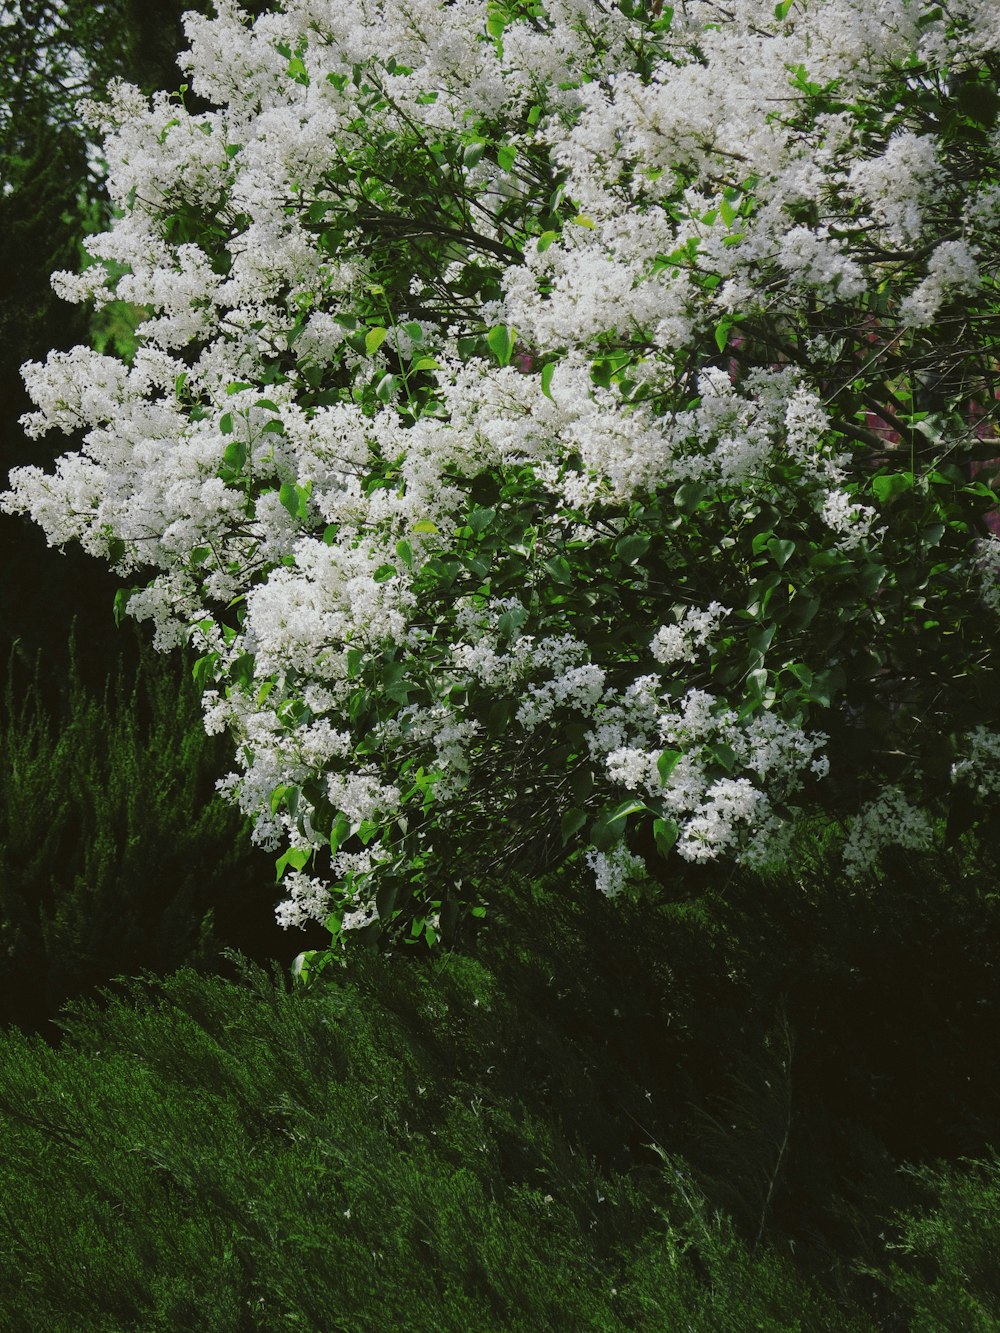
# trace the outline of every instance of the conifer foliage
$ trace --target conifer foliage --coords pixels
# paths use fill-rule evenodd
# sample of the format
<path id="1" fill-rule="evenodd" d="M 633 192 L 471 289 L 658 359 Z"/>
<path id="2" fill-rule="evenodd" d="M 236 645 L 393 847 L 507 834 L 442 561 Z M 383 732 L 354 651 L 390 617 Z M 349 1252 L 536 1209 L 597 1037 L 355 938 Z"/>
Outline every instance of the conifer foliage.
<path id="1" fill-rule="evenodd" d="M 274 894 L 267 859 L 251 847 L 243 821 L 214 791 L 219 744 L 203 734 L 193 686 L 181 664 L 160 658 L 146 646 L 138 669 L 127 674 L 123 665 L 102 690 L 86 686 L 72 654 L 63 692 L 44 689 L 41 678 L 15 663 L 8 668 L 0 730 L 0 1020 L 41 1029 L 64 1002 L 124 974 L 170 971 L 182 965 L 218 966 L 224 943 L 266 956 L 286 941 L 269 921 Z"/>

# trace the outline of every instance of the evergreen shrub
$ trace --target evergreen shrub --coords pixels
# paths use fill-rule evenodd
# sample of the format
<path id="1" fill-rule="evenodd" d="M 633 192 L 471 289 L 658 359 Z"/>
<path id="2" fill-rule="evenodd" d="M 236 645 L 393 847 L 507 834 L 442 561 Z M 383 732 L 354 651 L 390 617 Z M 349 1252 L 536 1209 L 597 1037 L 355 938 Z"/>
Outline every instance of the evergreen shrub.
<path id="1" fill-rule="evenodd" d="M 243 821 L 213 793 L 219 743 L 203 734 L 191 677 L 180 662 L 164 660 L 147 648 L 139 656 L 139 670 L 130 673 L 122 662 L 102 691 L 86 684 L 73 665 L 61 697 L 37 671 L 33 677 L 12 660 L 7 676 L 0 731 L 0 1019 L 36 1026 L 55 1013 L 62 1001 L 124 973 L 173 970 L 185 963 L 216 965 L 223 944 L 235 944 L 265 956 L 290 955 L 291 942 L 273 926 L 270 859 L 252 848 Z"/>
<path id="2" fill-rule="evenodd" d="M 1000 1326 L 1000 1163 L 994 1153 L 985 1160 L 917 1169 L 911 1173 L 921 1192 L 919 1202 L 897 1215 L 879 1278 L 911 1312 L 910 1329 L 915 1333 L 988 1333 Z"/>
<path id="3" fill-rule="evenodd" d="M 569 1040 L 560 1063 L 575 1062 L 575 1084 L 533 1081 L 534 1020 L 480 963 L 454 955 L 435 965 L 367 955 L 330 982 L 290 992 L 250 967 L 238 983 L 185 970 L 167 979 L 136 984 L 104 1006 L 79 1002 L 65 1018 L 62 1048 L 12 1032 L 0 1048 L 0 1123 L 6 1148 L 0 1170 L 5 1239 L 0 1249 L 0 1304 L 9 1330 L 233 1330 L 237 1329 L 531 1331 L 542 1329 L 866 1329 L 868 1321 L 823 1294 L 766 1247 L 754 1252 L 707 1205 L 683 1165 L 648 1152 L 645 1170 L 601 1167 L 580 1135 L 579 1109 L 606 1095 L 605 1069 Z M 510 1046 L 503 1035 L 517 1026 L 523 1040 Z"/>

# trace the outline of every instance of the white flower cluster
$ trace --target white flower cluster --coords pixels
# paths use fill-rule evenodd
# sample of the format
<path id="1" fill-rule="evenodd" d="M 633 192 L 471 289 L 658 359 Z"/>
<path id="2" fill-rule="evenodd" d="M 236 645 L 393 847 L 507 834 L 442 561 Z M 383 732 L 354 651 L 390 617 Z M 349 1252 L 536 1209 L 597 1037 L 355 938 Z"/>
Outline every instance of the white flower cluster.
<path id="1" fill-rule="evenodd" d="M 945 302 L 974 292 L 979 285 L 981 277 L 974 249 L 964 240 L 942 241 L 934 250 L 927 265 L 927 277 L 901 302 L 900 313 L 904 323 L 915 326 L 927 326 L 933 322 Z"/>
<path id="2" fill-rule="evenodd" d="M 858 879 L 876 867 L 882 852 L 891 847 L 917 851 L 926 850 L 932 845 L 933 824 L 927 812 L 913 806 L 900 789 L 891 786 L 861 809 L 853 819 L 843 850 L 843 862 L 846 874 L 853 879 Z"/>
<path id="3" fill-rule="evenodd" d="M 971 787 L 981 799 L 993 798 L 1000 794 L 1000 734 L 983 727 L 977 727 L 967 738 L 969 750 L 967 755 L 952 765 L 951 776 L 954 783 Z"/>
<path id="4" fill-rule="evenodd" d="M 68 300 L 121 298 L 145 310 L 130 364 L 79 346 L 23 370 L 36 409 L 23 420 L 27 434 L 80 433 L 83 443 L 51 471 L 16 469 L 1 507 L 33 517 L 53 544 L 70 542 L 152 578 L 127 609 L 153 623 L 160 648 L 191 637 L 210 658 L 207 725 L 233 733 L 240 771 L 225 781 L 267 844 L 320 845 L 305 794 L 291 808 L 273 795 L 314 782 L 354 830 L 398 818 L 408 780 L 392 766 L 401 755 L 434 773 L 439 800 L 459 802 L 491 740 L 463 708 L 473 688 L 507 699 L 519 736 L 561 735 L 573 717 L 604 788 L 643 794 L 678 824 L 681 856 L 764 855 L 787 827 L 785 804 L 823 764 L 823 738 L 764 710 L 740 715 L 722 697 L 683 688 L 683 665 L 707 660 L 730 608 L 666 588 L 664 607 L 689 605 L 616 660 L 594 654 L 571 621 L 524 627 L 545 563 L 525 537 L 525 597 L 457 592 L 446 650 L 420 582 L 452 541 L 464 541 L 473 478 L 529 472 L 584 544 L 597 530 L 602 506 L 629 507 L 687 486 L 727 499 L 737 514 L 789 494 L 842 554 L 878 541 L 873 511 L 858 499 L 821 370 L 812 383 L 777 350 L 762 369 L 740 366 L 739 319 L 765 315 L 779 332 L 813 309 L 836 309 L 896 274 L 900 244 L 920 255 L 899 308 L 909 329 L 928 327 L 945 304 L 980 289 L 980 245 L 997 227 L 991 194 L 966 202 L 960 238 L 942 223 L 943 143 L 887 119 L 881 138 L 856 124 L 885 79 L 916 59 L 945 84 L 950 61 L 970 70 L 1000 46 L 994 0 L 961 0 L 961 23 L 907 0 L 839 0 L 775 9 L 772 0 L 688 0 L 667 19 L 582 0 L 486 7 L 477 0 L 288 0 L 254 21 L 232 0 L 218 0 L 214 17 L 187 15 L 186 71 L 200 110 L 120 84 L 86 114 L 104 133 L 115 222 L 87 243 L 93 264 L 53 281 Z M 926 828 L 893 791 L 854 823 L 847 860 L 857 868 L 875 843 L 919 844 Z M 432 702 L 411 703 L 404 680 L 386 688 L 393 705 L 359 736 L 358 672 L 413 667 Z M 278 916 L 286 925 L 325 917 L 331 899 L 322 881 L 295 872 Z M 602 892 L 616 894 L 641 871 L 625 847 L 589 857 Z M 382 854 L 338 853 L 334 874 L 374 882 Z M 486 357 L 483 334 L 504 325 L 524 355 Z M 998 608 L 996 541 L 982 547 L 986 602 Z M 808 344 L 818 361 L 837 342 L 837 317 Z M 367 888 L 349 908 L 346 926 L 373 919 Z M 407 213 L 419 170 L 434 209 Z M 839 109 L 811 113 L 815 90 L 832 87 Z M 638 660 L 647 644 L 662 673 L 647 675 Z M 665 780 L 657 767 L 665 749 L 679 754 Z M 851 248 L 853 236 L 868 237 L 864 263 Z M 357 747 L 379 735 L 385 754 Z"/>
<path id="5" fill-rule="evenodd" d="M 661 626 L 654 636 L 651 646 L 652 655 L 659 663 L 666 665 L 681 661 L 696 662 L 699 649 L 704 648 L 717 631 L 724 616 L 730 614 L 730 610 L 717 602 L 712 602 L 704 611 L 691 608 L 685 610 L 677 624 Z"/>
<path id="6" fill-rule="evenodd" d="M 993 614 L 1000 615 L 1000 537 L 992 535 L 981 540 L 978 547 L 977 560 L 979 575 L 980 596 L 983 603 Z"/>
<path id="7" fill-rule="evenodd" d="M 620 696 L 608 691 L 594 714 L 594 727 L 587 737 L 590 750 L 612 783 L 656 803 L 662 814 L 677 823 L 680 835 L 676 850 L 688 861 L 707 861 L 728 853 L 749 864 L 758 864 L 775 855 L 790 831 L 774 808 L 800 790 L 807 775 L 825 777 L 830 764 L 819 752 L 829 739 L 823 733 L 809 733 L 764 711 L 744 720 L 707 691 L 690 689 L 675 708 L 656 677 L 641 677 Z M 666 750 L 674 758 L 666 777 L 661 777 L 660 760 Z"/>

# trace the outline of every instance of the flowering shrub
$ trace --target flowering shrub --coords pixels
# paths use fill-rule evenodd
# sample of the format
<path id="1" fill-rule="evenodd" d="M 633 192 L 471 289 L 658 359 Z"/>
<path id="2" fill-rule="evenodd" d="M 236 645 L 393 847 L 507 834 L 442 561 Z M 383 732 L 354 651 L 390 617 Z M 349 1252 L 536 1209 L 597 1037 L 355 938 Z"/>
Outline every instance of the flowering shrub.
<path id="1" fill-rule="evenodd" d="M 232 0 L 219 0 L 217 18 L 188 17 L 187 69 L 200 109 L 120 85 L 85 113 L 104 133 L 116 222 L 87 244 L 94 263 L 53 281 L 69 300 L 126 300 L 146 310 L 131 363 L 80 347 L 24 369 L 36 406 L 25 429 L 85 433 L 52 472 L 16 470 L 3 504 L 147 581 L 120 597 L 127 614 L 154 622 L 157 645 L 199 644 L 207 727 L 234 735 L 238 767 L 223 785 L 254 819 L 258 841 L 284 849 L 282 921 L 326 920 L 334 933 L 375 922 L 434 942 L 504 870 L 576 859 L 611 896 L 668 876 L 670 857 L 762 863 L 784 857 L 798 820 L 820 808 L 844 822 L 845 868 L 862 874 L 882 848 L 927 846 L 950 814 L 954 834 L 995 784 L 982 768 L 999 749 L 994 657 L 1000 545 L 986 522 L 996 497 L 973 468 L 997 454 L 1000 14 L 992 0 L 838 0 L 596 4 L 593 0 L 292 0 L 252 23 Z"/>

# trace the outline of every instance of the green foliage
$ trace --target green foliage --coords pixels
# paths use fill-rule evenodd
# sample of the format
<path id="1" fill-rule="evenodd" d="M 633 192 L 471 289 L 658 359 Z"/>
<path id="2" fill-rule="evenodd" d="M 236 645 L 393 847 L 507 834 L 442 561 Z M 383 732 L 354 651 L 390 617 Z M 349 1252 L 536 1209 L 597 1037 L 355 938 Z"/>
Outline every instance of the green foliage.
<path id="1" fill-rule="evenodd" d="M 220 760 L 218 745 L 204 734 L 188 673 L 146 650 L 137 674 L 127 676 L 122 666 L 101 692 L 86 688 L 73 661 L 63 703 L 46 702 L 42 681 L 13 668 L 8 675 L 0 734 L 0 1017 L 35 1024 L 52 1015 L 61 1002 L 117 975 L 151 967 L 163 972 L 189 962 L 215 962 L 221 947 L 212 917 L 269 920 L 268 858 L 251 850 L 243 821 L 212 791 Z M 252 932 L 243 925 L 225 939 L 252 947 Z"/>
<path id="2" fill-rule="evenodd" d="M 879 1268 L 871 1270 L 912 1312 L 909 1328 L 915 1333 L 989 1333 L 1000 1325 L 1000 1161 L 993 1155 L 987 1160 L 915 1169 L 911 1173 L 919 1188 L 920 1204 L 897 1214 L 888 1245 L 889 1253 Z"/>
<path id="3" fill-rule="evenodd" d="M 780 1330 L 869 1327 L 847 1309 L 839 1309 L 771 1253 L 753 1254 L 707 1206 L 682 1165 L 648 1154 L 645 1170 L 628 1173 L 598 1165 L 580 1131 L 590 1104 L 606 1097 L 606 1086 L 581 1042 L 561 1043 L 552 1084 L 532 1078 L 551 1020 L 533 1015 L 480 964 L 454 956 L 441 966 L 409 966 L 368 955 L 326 985 L 288 993 L 253 971 L 238 985 L 186 971 L 105 1007 L 80 1006 L 64 1023 L 67 1038 L 59 1051 L 14 1035 L 0 1049 L 0 1119 L 5 1144 L 0 1183 L 8 1239 L 0 1254 L 0 1302 L 18 1329 L 207 1329 L 475 1330 L 729 1328 Z M 621 1125 L 602 1151 L 620 1151 Z"/>
<path id="4" fill-rule="evenodd" d="M 343 960 L 289 989 L 246 967 L 239 983 L 187 972 L 138 984 L 106 1003 L 73 1006 L 60 1050 L 11 1034 L 0 1051 L 0 1195 L 10 1241 L 0 1260 L 0 1307 L 57 1330 L 296 1327 L 356 1330 L 737 1330 L 988 1329 L 996 1315 L 996 1165 L 898 1172 L 900 1161 L 985 1155 L 1000 1126 L 992 1059 L 1000 1000 L 993 961 L 1000 922 L 991 888 L 996 868 L 980 850 L 963 846 L 964 869 L 927 858 L 889 866 L 877 890 L 836 880 L 821 841 L 791 877 L 679 876 L 665 906 L 578 900 L 563 881 L 508 885 L 469 954 L 382 955 L 353 941 Z"/>

